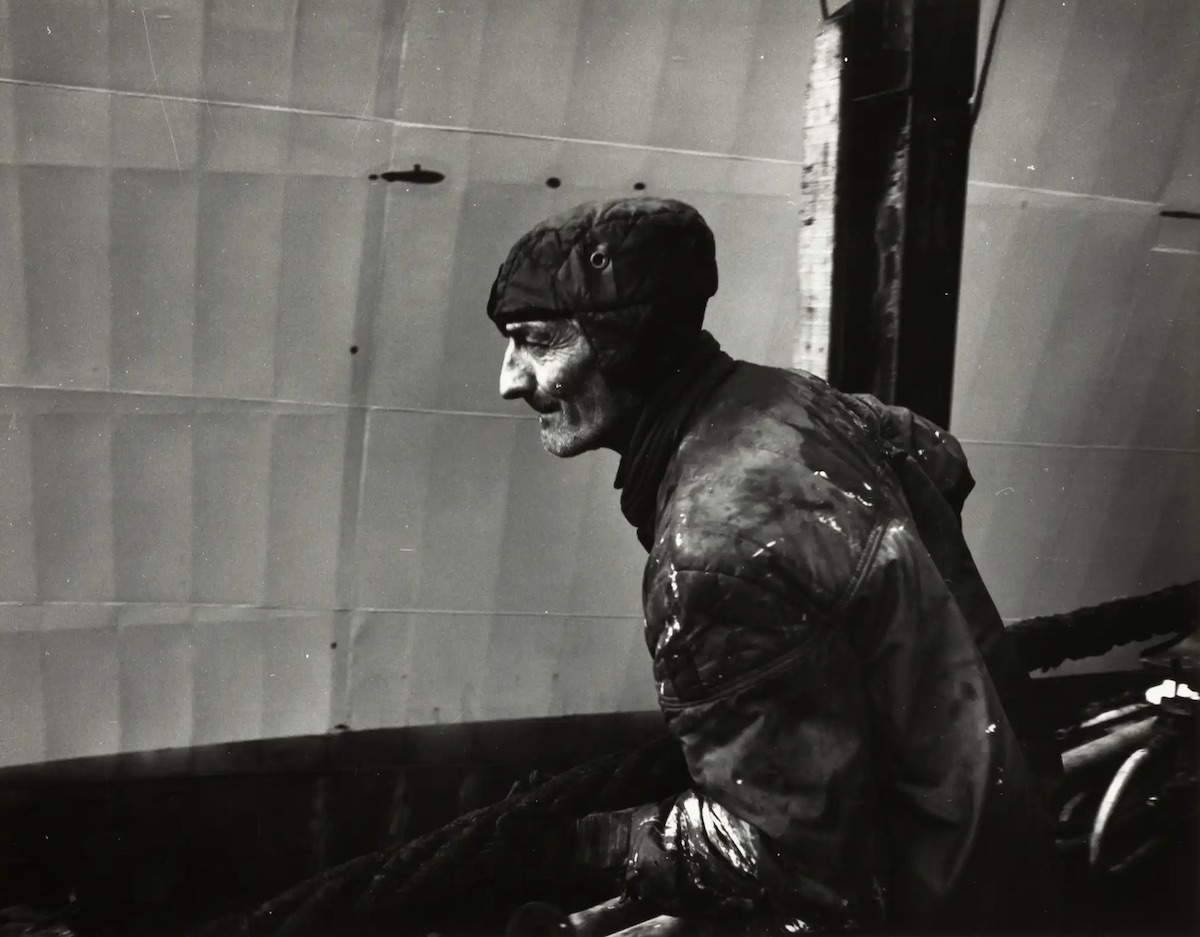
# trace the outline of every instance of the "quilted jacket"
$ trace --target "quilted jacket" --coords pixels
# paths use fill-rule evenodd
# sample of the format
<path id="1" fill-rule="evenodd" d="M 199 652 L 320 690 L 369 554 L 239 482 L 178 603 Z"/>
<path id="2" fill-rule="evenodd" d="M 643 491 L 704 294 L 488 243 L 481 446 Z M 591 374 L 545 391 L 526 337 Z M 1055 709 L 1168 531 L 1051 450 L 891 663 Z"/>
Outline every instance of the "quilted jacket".
<path id="1" fill-rule="evenodd" d="M 1029 706 L 1029 680 L 961 535 L 959 511 L 974 482 L 954 437 L 906 410 L 839 392 L 813 375 L 733 361 L 705 334 L 707 354 L 667 384 L 640 421 L 617 483 L 654 492 L 640 508 L 622 503 L 649 551 L 643 582 L 646 636 L 662 711 L 695 780 L 691 792 L 639 812 L 630 845 L 628 891 L 681 914 L 767 913 L 786 930 L 866 928 L 930 932 L 1046 932 L 1054 925 L 1056 862 L 1046 797 L 1062 767 L 1055 747 Z"/>

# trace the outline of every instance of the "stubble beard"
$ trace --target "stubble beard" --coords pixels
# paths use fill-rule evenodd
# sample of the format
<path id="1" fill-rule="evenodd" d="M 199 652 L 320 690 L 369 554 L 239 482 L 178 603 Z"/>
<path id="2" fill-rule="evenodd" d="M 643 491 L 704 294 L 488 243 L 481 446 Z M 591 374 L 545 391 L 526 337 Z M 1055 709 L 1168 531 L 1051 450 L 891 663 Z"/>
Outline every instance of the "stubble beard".
<path id="1" fill-rule="evenodd" d="M 540 416 L 540 431 L 543 447 L 549 453 L 560 458 L 570 458 L 595 448 L 594 442 L 577 426 L 573 426 L 566 422 L 564 412 L 559 410 Z"/>

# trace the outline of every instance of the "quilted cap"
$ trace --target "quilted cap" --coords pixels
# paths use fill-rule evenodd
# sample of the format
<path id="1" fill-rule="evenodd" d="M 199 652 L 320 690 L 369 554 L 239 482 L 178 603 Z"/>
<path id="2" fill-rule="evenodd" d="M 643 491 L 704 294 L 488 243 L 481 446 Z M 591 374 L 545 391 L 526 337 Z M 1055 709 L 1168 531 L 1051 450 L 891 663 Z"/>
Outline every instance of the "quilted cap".
<path id="1" fill-rule="evenodd" d="M 644 306 L 701 309 L 718 288 L 714 235 L 696 208 L 679 201 L 647 197 L 633 197 L 582 205 L 541 222 L 516 242 L 494 280 L 488 303 L 488 316 L 498 327 L 519 320 L 585 317 L 590 313 Z"/>

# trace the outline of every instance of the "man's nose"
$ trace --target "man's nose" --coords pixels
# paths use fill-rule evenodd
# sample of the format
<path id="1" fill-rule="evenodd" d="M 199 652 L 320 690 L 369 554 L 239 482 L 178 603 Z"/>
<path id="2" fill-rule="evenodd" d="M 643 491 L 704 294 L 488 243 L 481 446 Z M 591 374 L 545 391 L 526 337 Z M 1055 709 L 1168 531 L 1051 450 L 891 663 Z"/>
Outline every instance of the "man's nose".
<path id="1" fill-rule="evenodd" d="M 517 399 L 529 396 L 533 388 L 533 379 L 528 369 L 518 359 L 514 342 L 510 341 L 503 360 L 500 378 L 500 393 L 503 398 L 508 400 Z"/>

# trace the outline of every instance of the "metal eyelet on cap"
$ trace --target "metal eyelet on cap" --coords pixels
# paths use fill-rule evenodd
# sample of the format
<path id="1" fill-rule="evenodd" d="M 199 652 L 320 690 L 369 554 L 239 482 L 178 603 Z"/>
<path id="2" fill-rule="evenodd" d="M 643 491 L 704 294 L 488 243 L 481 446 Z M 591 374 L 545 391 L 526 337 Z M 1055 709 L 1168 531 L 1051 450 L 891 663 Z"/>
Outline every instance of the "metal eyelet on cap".
<path id="1" fill-rule="evenodd" d="M 592 252 L 589 261 L 591 266 L 598 270 L 602 270 L 606 268 L 610 261 L 606 251 L 602 248 L 598 248 Z"/>

